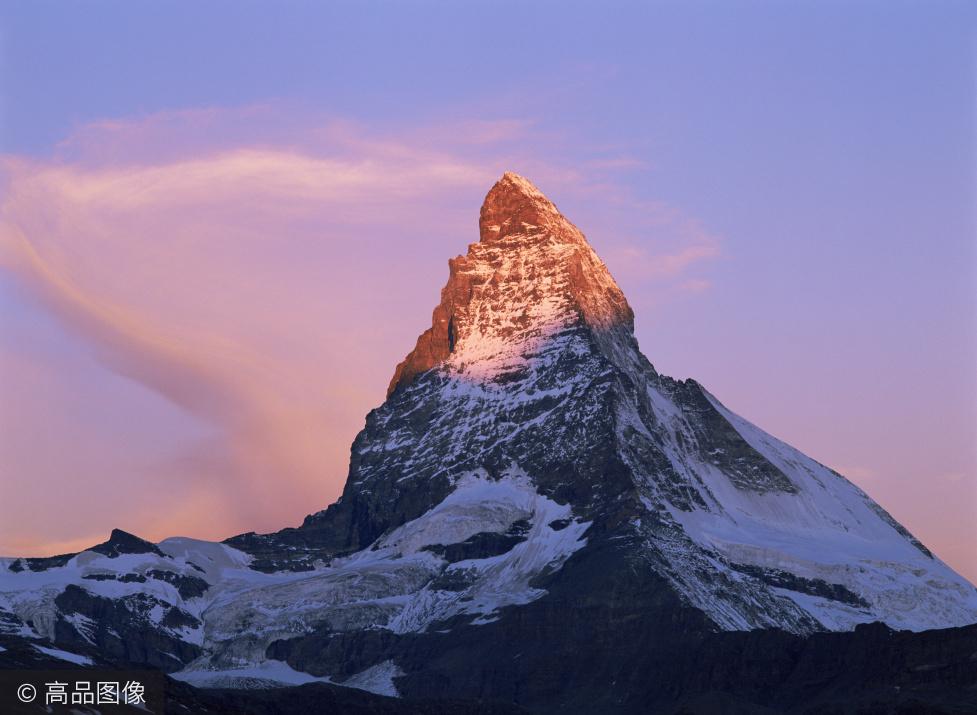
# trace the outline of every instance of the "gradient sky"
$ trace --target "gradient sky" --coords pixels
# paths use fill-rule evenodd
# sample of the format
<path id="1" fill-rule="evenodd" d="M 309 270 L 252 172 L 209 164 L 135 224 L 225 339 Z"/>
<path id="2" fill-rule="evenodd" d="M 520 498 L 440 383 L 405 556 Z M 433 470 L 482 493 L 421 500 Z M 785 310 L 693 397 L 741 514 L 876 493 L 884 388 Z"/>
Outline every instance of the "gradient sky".
<path id="1" fill-rule="evenodd" d="M 977 581 L 977 254 L 975 250 L 977 10 L 969 3 L 556 3 L 235 3 L 3 2 L 0 17 L 0 554 L 45 554 L 92 545 L 116 525 L 154 540 L 176 534 L 213 538 L 292 525 L 334 500 L 344 483 L 350 442 L 430 315 L 447 275 L 446 261 L 477 239 L 477 210 L 491 183 L 507 168 L 529 176 L 589 236 L 635 307 L 641 347 L 662 373 L 696 378 L 735 411 L 850 477 L 961 573 Z"/>

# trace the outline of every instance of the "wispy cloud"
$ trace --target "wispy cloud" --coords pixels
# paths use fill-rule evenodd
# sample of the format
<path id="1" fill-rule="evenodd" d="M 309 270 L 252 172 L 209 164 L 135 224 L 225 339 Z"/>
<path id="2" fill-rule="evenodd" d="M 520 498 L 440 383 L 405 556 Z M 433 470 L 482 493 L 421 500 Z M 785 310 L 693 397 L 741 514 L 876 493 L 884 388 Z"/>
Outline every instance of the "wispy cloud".
<path id="1" fill-rule="evenodd" d="M 622 259 L 622 264 L 626 263 L 628 272 L 639 273 L 646 277 L 674 277 L 686 273 L 693 265 L 716 257 L 720 255 L 720 250 L 717 242 L 694 244 L 680 248 L 673 252 L 659 253 L 652 253 L 646 248 L 633 245 L 620 248 L 617 253 Z"/>
<path id="2" fill-rule="evenodd" d="M 703 226 L 702 222 L 678 208 L 660 201 L 631 199 L 625 194 L 623 210 L 636 218 L 636 222 L 621 240 L 611 244 L 606 251 L 606 260 L 619 277 L 633 293 L 645 296 L 647 302 L 658 303 L 672 296 L 704 293 L 713 285 L 707 276 L 702 275 L 703 271 L 723 255 L 721 236 Z"/>

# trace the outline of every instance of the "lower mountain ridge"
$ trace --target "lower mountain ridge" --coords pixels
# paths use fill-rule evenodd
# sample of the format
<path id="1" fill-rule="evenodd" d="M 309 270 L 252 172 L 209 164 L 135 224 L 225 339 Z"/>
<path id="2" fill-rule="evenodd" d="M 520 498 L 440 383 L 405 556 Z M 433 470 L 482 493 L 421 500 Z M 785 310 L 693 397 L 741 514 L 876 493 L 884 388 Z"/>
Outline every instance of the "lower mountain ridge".
<path id="1" fill-rule="evenodd" d="M 0 559 L 0 666 L 43 667 L 44 658 L 61 658 L 77 667 L 103 665 L 151 667 L 169 673 L 173 712 L 593 712 L 977 712 L 977 592 L 851 482 L 737 416 L 694 380 L 679 381 L 659 374 L 638 349 L 628 302 L 583 235 L 528 180 L 508 172 L 490 191 L 480 212 L 480 240 L 449 262 L 450 275 L 429 327 L 394 373 L 385 403 L 371 412 L 352 446 L 349 476 L 340 500 L 297 526 L 271 534 L 244 534 L 216 543 L 176 537 L 154 544 L 117 529 L 106 542 L 74 555 Z"/>

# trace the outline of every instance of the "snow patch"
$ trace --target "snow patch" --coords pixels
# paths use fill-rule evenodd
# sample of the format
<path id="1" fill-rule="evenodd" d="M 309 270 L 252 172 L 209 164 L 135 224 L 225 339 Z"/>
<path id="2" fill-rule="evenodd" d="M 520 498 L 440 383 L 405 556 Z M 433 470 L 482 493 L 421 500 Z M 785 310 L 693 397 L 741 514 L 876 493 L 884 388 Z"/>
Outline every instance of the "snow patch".
<path id="1" fill-rule="evenodd" d="M 93 661 L 89 657 L 50 647 L 41 646 L 34 644 L 33 648 L 42 653 L 55 658 L 80 665 L 93 665 Z"/>
<path id="2" fill-rule="evenodd" d="M 375 694 L 393 697 L 400 697 L 393 679 L 405 674 L 393 661 L 388 660 L 367 669 L 338 684 L 346 687 L 350 687 L 370 692 Z"/>
<path id="3" fill-rule="evenodd" d="M 269 687 L 286 687 L 315 682 L 332 682 L 328 677 L 319 677 L 294 669 L 286 663 L 278 660 L 266 660 L 256 665 L 222 670 L 188 669 L 170 674 L 173 678 L 200 688 L 236 688 L 249 689 Z"/>
<path id="4" fill-rule="evenodd" d="M 220 670 L 261 661 L 270 641 L 305 634 L 324 624 L 335 631 L 382 627 L 399 633 L 424 631 L 432 624 L 459 614 L 472 614 L 476 623 L 488 622 L 501 607 L 531 602 L 546 592 L 529 584 L 543 570 L 560 568 L 567 558 L 587 542 L 583 535 L 590 523 L 572 520 L 571 509 L 537 493 L 529 476 L 514 465 L 497 481 L 475 471 L 461 476 L 445 499 L 418 518 L 399 527 L 371 547 L 334 562 L 328 567 L 274 582 L 252 584 L 216 599 L 218 606 L 203 613 L 205 656 L 198 662 Z M 450 565 L 425 546 L 457 544 L 480 532 L 504 533 L 519 519 L 530 523 L 525 539 L 506 552 L 489 558 L 464 560 Z M 440 576 L 459 577 L 465 585 L 459 590 L 439 588 L 435 585 Z M 557 532 L 548 525 L 557 519 L 571 522 Z"/>
<path id="5" fill-rule="evenodd" d="M 648 387 L 649 399 L 666 435 L 664 449 L 671 462 L 697 487 L 705 506 L 698 505 L 690 511 L 665 503 L 668 518 L 680 526 L 683 539 L 692 540 L 690 546 L 658 544 L 672 565 L 676 587 L 726 629 L 764 627 L 767 618 L 796 619 L 789 611 L 797 609 L 828 630 L 849 630 L 861 622 L 882 621 L 897 629 L 921 630 L 973 623 L 977 618 L 977 589 L 938 560 L 928 554 L 863 492 L 846 479 L 727 410 L 719 401 L 703 391 L 714 408 L 752 448 L 787 476 L 797 491 L 760 491 L 738 488 L 724 472 L 690 450 L 678 447 L 686 419 L 678 405 L 658 389 Z M 689 564 L 709 561 L 742 589 L 739 604 L 731 604 L 691 576 Z M 842 587 L 868 604 L 866 608 L 802 591 L 808 581 Z M 735 570 L 743 565 L 772 574 L 774 586 Z M 775 580 L 778 572 L 798 577 L 798 591 L 787 588 Z M 792 627 L 787 620 L 769 625 L 805 630 L 800 620 Z M 656 501 L 643 496 L 648 511 L 656 511 Z M 640 428 L 637 414 L 626 418 Z"/>

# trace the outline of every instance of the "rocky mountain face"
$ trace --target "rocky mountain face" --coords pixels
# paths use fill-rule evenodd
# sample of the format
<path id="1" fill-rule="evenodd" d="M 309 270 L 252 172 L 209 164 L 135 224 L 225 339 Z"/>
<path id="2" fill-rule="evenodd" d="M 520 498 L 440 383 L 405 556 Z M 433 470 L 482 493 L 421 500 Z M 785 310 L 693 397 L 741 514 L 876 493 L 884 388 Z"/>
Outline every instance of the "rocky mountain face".
<path id="1" fill-rule="evenodd" d="M 508 173 L 489 191 L 479 217 L 480 240 L 449 264 L 450 274 L 430 326 L 394 373 L 385 403 L 371 412 L 352 446 L 349 477 L 341 498 L 297 527 L 266 535 L 244 534 L 218 544 L 175 538 L 153 545 L 120 531 L 99 547 L 72 556 L 0 560 L 0 631 L 22 638 L 44 637 L 62 649 L 97 649 L 124 663 L 149 663 L 195 686 L 248 688 L 323 682 L 411 698 L 494 699 L 539 711 L 624 712 L 665 709 L 713 693 L 787 709 L 802 690 L 783 685 L 771 672 L 808 683 L 833 671 L 813 666 L 831 642 L 857 650 L 867 641 L 891 644 L 894 678 L 910 665 L 897 652 L 923 652 L 911 666 L 924 668 L 912 687 L 953 700 L 977 689 L 977 675 L 946 675 L 975 642 L 974 629 L 897 634 L 903 645 L 892 647 L 892 629 L 919 632 L 977 623 L 977 593 L 860 490 L 841 476 L 736 416 L 694 380 L 678 381 L 657 373 L 638 348 L 626 299 L 581 232 L 527 179 Z M 758 652 L 778 666 L 749 667 Z M 953 642 L 940 656 L 930 643 Z M 882 632 L 857 626 L 875 621 Z"/>

